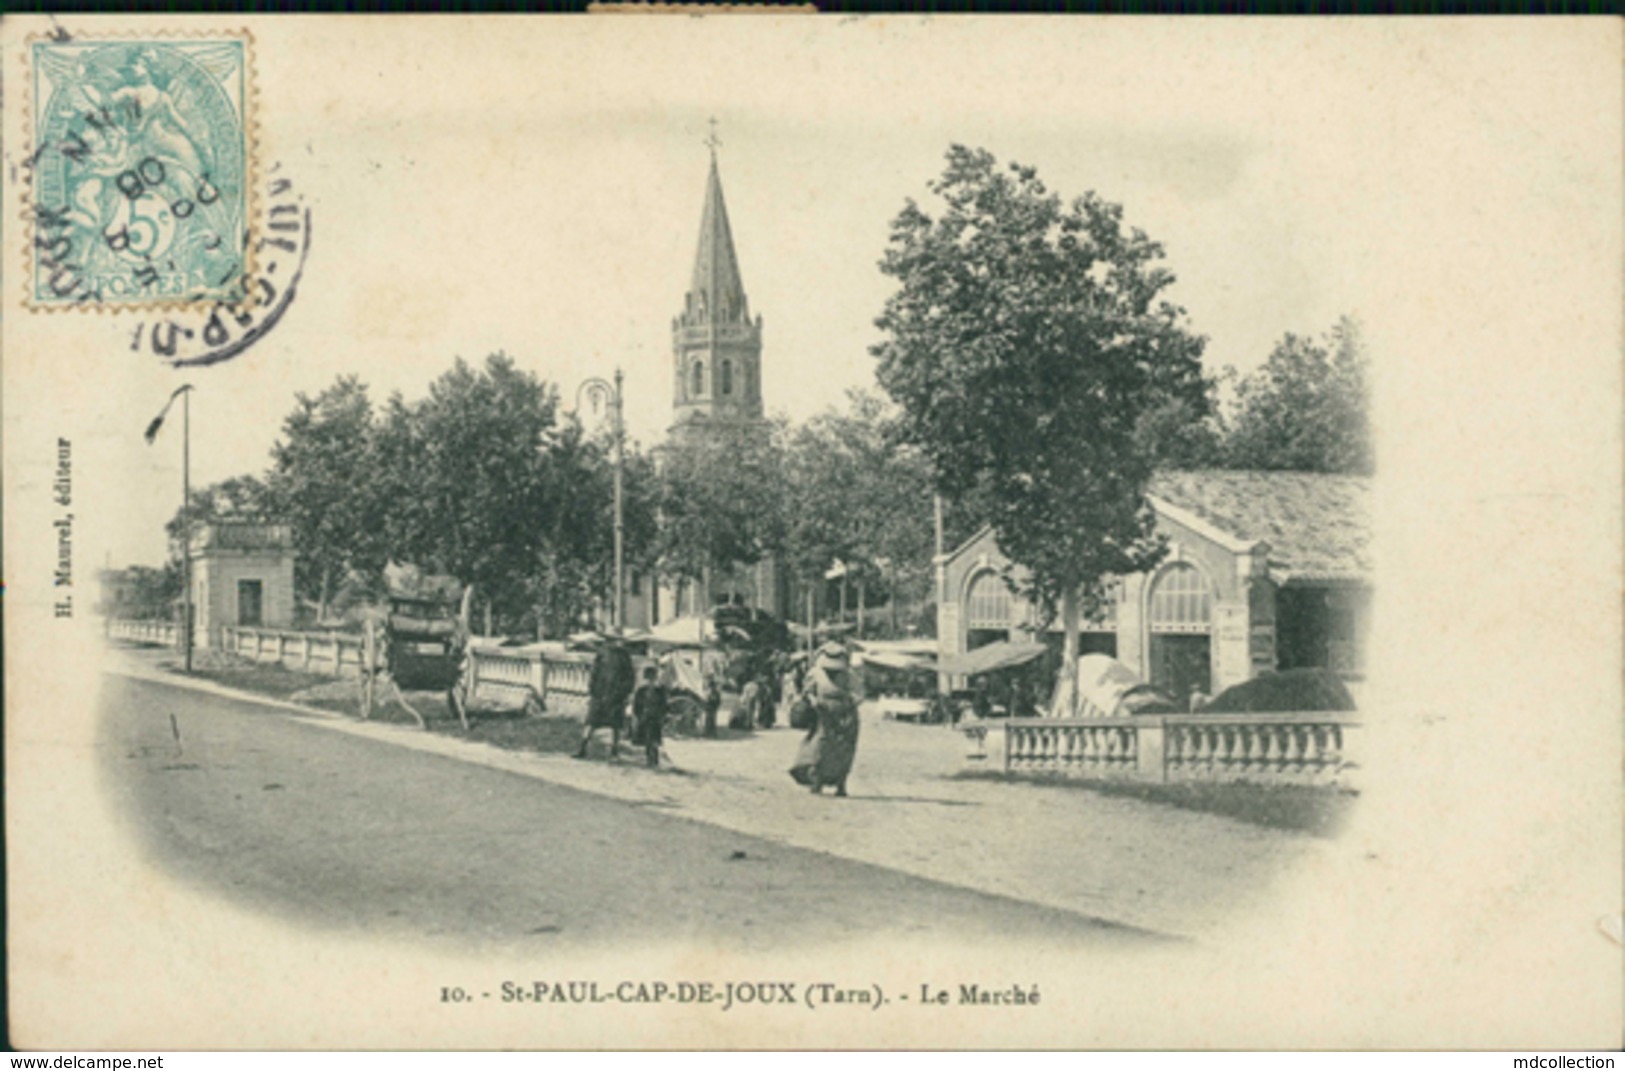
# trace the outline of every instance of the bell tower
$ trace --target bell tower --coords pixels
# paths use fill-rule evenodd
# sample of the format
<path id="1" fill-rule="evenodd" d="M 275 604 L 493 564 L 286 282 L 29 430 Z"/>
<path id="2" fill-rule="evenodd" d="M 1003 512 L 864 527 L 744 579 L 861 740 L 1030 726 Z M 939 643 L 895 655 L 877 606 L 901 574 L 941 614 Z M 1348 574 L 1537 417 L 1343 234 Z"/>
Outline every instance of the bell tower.
<path id="1" fill-rule="evenodd" d="M 760 368 L 762 321 L 759 315 L 753 321 L 743 287 L 720 180 L 716 152 L 717 142 L 714 129 L 708 140 L 711 156 L 694 267 L 682 311 L 673 321 L 674 393 L 673 436 L 691 436 L 707 426 L 757 423 L 763 419 Z"/>

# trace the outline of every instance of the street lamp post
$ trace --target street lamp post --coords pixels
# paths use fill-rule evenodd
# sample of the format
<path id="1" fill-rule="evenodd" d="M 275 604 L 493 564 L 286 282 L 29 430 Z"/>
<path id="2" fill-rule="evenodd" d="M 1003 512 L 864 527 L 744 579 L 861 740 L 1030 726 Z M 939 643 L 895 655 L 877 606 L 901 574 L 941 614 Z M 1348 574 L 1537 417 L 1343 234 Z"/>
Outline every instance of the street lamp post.
<path id="1" fill-rule="evenodd" d="M 602 403 L 610 409 L 612 418 L 612 444 L 614 503 L 613 539 L 614 567 L 614 626 L 618 634 L 625 634 L 626 596 L 624 578 L 624 475 L 623 371 L 617 367 L 612 384 L 599 377 L 593 377 L 583 382 L 578 390 L 577 410 L 583 393 L 593 402 L 595 408 Z"/>
<path id="2" fill-rule="evenodd" d="M 184 666 L 186 674 L 191 674 L 193 669 L 193 613 L 190 558 L 192 542 L 190 500 L 189 431 L 190 387 L 184 391 L 183 404 L 183 457 L 182 556 L 183 589 L 184 595 L 182 629 L 184 636 Z"/>
<path id="3" fill-rule="evenodd" d="M 182 620 L 179 626 L 179 645 L 183 647 L 186 673 L 191 673 L 193 662 L 192 618 L 193 614 L 190 559 L 191 541 L 189 413 L 190 394 L 194 388 L 189 384 L 184 384 L 172 392 L 161 411 L 148 425 L 143 436 L 148 445 L 153 444 L 176 398 L 183 396 L 183 495 L 180 514 L 181 569 L 182 573 Z"/>

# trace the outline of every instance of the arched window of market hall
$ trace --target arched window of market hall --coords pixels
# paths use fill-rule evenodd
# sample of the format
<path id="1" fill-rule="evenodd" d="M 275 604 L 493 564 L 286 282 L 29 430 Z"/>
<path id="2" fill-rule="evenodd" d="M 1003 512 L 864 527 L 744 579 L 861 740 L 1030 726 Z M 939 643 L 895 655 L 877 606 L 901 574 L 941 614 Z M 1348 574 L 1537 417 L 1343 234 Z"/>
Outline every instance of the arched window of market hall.
<path id="1" fill-rule="evenodd" d="M 1195 567 L 1186 563 L 1176 563 L 1159 575 L 1151 597 L 1150 616 L 1152 630 L 1162 632 L 1208 633 L 1211 624 L 1212 610 L 1212 592 L 1206 577 Z"/>
<path id="2" fill-rule="evenodd" d="M 703 396 L 704 386 L 703 361 L 695 360 L 692 371 L 692 397 L 698 398 Z"/>
<path id="3" fill-rule="evenodd" d="M 731 360 L 724 359 L 720 366 L 720 394 L 725 395 L 731 395 L 733 386 L 733 369 Z"/>
<path id="4" fill-rule="evenodd" d="M 965 625 L 967 629 L 967 647 L 971 649 L 990 643 L 1007 639 L 1012 622 L 1012 602 L 1010 592 L 1002 576 L 992 570 L 984 570 L 973 578 L 967 590 L 965 605 Z"/>
<path id="5" fill-rule="evenodd" d="M 1213 595 L 1211 586 L 1205 575 L 1193 565 L 1181 562 L 1172 564 L 1158 574 L 1151 590 L 1148 610 L 1150 636 L 1149 653 L 1151 683 L 1184 705 L 1195 692 L 1210 694 L 1212 675 L 1211 627 Z"/>

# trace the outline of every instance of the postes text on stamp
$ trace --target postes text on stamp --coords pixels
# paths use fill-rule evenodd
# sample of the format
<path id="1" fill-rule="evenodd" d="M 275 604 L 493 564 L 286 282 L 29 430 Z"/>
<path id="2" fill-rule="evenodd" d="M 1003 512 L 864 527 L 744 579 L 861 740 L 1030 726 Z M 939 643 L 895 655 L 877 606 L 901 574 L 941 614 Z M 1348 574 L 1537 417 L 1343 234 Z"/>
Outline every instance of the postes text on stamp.
<path id="1" fill-rule="evenodd" d="M 130 308 L 239 299 L 247 269 L 251 155 L 249 42 L 243 38 L 74 39 L 34 40 L 29 46 L 33 169 L 28 217 L 32 229 L 29 304 L 36 308 Z"/>

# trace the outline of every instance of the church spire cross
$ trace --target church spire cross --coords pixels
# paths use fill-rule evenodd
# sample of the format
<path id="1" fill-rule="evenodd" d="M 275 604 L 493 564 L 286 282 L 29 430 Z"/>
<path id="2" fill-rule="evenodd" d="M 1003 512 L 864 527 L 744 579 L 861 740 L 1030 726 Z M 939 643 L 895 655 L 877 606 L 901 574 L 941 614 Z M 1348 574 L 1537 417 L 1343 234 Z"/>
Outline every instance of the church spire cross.
<path id="1" fill-rule="evenodd" d="M 714 117 L 708 118 L 709 132 L 704 142 L 709 148 L 713 157 L 715 156 L 716 150 L 722 144 L 717 135 L 717 126 L 718 122 Z"/>

